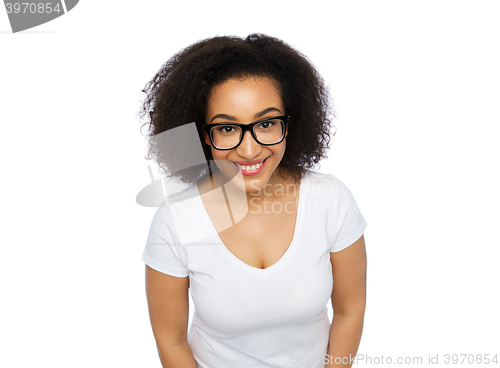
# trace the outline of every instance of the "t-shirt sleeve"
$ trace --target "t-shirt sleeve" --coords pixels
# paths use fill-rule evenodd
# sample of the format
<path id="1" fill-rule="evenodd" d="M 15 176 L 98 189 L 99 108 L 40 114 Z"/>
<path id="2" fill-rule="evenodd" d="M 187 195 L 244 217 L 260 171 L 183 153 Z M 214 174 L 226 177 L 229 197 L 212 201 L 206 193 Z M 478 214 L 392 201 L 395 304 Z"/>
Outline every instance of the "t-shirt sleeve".
<path id="1" fill-rule="evenodd" d="M 339 180 L 334 178 L 332 190 L 333 195 L 331 204 L 329 210 L 328 231 L 329 229 L 330 252 L 337 252 L 346 248 L 355 242 L 363 235 L 367 225 L 366 221 L 361 213 L 353 196 L 349 189 Z"/>
<path id="2" fill-rule="evenodd" d="M 178 242 L 174 233 L 169 225 L 173 224 L 170 212 L 163 202 L 155 214 L 150 228 L 145 248 L 142 255 L 142 260 L 150 267 L 160 272 L 177 277 L 185 277 L 190 274 L 179 254 L 177 247 Z"/>

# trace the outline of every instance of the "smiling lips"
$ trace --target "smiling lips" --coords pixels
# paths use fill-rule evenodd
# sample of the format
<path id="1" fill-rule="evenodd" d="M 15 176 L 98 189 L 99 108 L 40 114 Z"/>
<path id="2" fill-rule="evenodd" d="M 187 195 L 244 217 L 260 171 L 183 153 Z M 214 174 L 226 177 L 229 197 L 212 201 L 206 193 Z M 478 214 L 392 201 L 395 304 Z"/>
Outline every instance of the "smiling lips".
<path id="1" fill-rule="evenodd" d="M 266 161 L 268 157 L 264 158 L 266 159 L 261 160 L 257 160 L 250 162 L 232 162 L 239 172 L 246 176 L 250 175 L 254 175 L 260 172 L 265 165 Z"/>

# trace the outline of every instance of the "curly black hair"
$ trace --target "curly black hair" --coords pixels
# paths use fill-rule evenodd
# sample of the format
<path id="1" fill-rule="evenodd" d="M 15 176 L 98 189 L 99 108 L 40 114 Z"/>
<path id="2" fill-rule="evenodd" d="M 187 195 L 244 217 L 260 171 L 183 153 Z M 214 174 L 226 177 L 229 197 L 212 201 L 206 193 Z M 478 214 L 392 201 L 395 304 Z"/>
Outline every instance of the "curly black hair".
<path id="1" fill-rule="evenodd" d="M 144 125 L 148 125 L 149 144 L 146 159 L 153 159 L 166 174 L 186 183 L 190 183 L 207 173 L 207 165 L 196 170 L 173 172 L 174 159 L 165 154 L 155 137 L 163 132 L 195 121 L 207 162 L 213 159 L 210 148 L 203 140 L 202 127 L 209 97 L 214 87 L 230 79 L 252 76 L 270 78 L 276 82 L 284 103 L 286 114 L 290 116 L 285 153 L 279 166 L 282 177 L 284 171 L 290 173 L 296 180 L 325 157 L 330 141 L 330 129 L 334 115 L 330 102 L 329 94 L 321 76 L 306 57 L 279 39 L 261 34 L 251 34 L 245 39 L 234 36 L 215 37 L 200 41 L 182 50 L 166 62 L 143 90 L 146 95 L 139 113 Z"/>

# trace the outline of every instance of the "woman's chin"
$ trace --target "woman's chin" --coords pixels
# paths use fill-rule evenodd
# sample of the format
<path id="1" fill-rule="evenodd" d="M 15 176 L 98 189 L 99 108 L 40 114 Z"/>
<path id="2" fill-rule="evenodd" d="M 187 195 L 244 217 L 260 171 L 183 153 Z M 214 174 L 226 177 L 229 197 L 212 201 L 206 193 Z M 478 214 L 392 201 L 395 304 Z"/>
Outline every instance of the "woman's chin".
<path id="1" fill-rule="evenodd" d="M 246 177 L 240 174 L 237 174 L 229 181 L 234 187 L 241 191 L 243 191 L 249 194 L 254 194 L 259 193 L 265 185 L 265 183 L 261 183 L 261 180 Z"/>

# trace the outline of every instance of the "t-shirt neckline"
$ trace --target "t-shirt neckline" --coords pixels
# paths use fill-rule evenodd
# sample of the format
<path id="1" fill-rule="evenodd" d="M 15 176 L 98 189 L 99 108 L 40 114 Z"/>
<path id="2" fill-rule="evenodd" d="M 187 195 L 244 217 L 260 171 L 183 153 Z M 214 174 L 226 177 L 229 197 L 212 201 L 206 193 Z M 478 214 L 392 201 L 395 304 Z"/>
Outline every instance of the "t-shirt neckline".
<path id="1" fill-rule="evenodd" d="M 301 227 L 303 212 L 303 208 L 302 210 L 304 200 L 303 197 L 305 192 L 305 188 L 308 178 L 307 172 L 301 179 L 299 190 L 298 204 L 293 235 L 290 243 L 285 252 L 277 262 L 263 269 L 252 266 L 246 263 L 234 255 L 226 246 L 220 237 L 213 224 L 203 203 L 198 187 L 195 182 L 194 186 L 197 193 L 198 201 L 202 215 L 213 233 L 223 252 L 231 262 L 238 266 L 238 267 L 257 274 L 266 274 L 281 267 L 293 251 L 294 248 L 301 231 Z"/>

